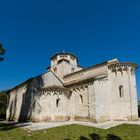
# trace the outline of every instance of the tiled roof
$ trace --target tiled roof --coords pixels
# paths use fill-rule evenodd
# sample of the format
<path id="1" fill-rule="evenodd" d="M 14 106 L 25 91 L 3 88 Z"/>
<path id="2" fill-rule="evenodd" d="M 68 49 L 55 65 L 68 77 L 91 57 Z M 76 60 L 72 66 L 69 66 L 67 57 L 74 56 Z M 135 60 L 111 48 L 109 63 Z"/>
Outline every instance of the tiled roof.
<path id="1" fill-rule="evenodd" d="M 69 91 L 70 91 L 70 90 L 62 86 L 56 85 L 52 85 L 45 87 L 41 88 L 42 91 L 49 90 L 51 91 L 54 90 Z"/>
<path id="2" fill-rule="evenodd" d="M 105 62 L 91 66 L 92 67 L 85 68 L 81 70 L 68 74 L 63 77 L 65 78 L 72 75 L 82 72 L 84 72 L 91 69 L 96 68 L 103 66 L 107 64 L 107 61 L 105 61 Z"/>

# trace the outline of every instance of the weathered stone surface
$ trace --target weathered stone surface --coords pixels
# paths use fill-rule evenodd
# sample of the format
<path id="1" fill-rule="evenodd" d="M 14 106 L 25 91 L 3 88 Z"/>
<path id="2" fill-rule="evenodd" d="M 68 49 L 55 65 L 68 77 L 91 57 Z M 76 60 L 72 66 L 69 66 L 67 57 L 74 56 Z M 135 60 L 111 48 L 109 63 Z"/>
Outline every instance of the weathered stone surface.
<path id="1" fill-rule="evenodd" d="M 85 121 L 96 122 L 102 122 L 116 120 L 138 120 L 136 85 L 135 72 L 137 65 L 132 63 L 121 63 L 116 59 L 103 63 L 94 66 L 86 69 L 83 68 L 77 64 L 77 57 L 68 53 L 61 53 L 51 58 L 51 66 L 46 73 L 34 78 L 30 79 L 18 86 L 10 90 L 7 94 L 7 107 L 6 116 L 7 120 L 26 121 L 31 121 L 36 122 L 43 121 L 50 122 L 54 121 L 59 122 L 71 120 Z"/>

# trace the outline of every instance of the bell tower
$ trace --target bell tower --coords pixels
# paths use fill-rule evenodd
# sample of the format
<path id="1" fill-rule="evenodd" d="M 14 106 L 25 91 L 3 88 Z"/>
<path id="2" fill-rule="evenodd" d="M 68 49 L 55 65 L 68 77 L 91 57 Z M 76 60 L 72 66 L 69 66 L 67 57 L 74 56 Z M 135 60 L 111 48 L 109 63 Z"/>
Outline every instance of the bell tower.
<path id="1" fill-rule="evenodd" d="M 64 75 L 66 75 L 77 71 L 82 69 L 83 68 L 78 65 L 78 60 L 77 56 L 74 55 L 68 52 L 61 52 L 63 53 L 58 53 L 51 57 L 51 65 L 50 70 L 55 73 L 58 77 L 62 79 Z"/>

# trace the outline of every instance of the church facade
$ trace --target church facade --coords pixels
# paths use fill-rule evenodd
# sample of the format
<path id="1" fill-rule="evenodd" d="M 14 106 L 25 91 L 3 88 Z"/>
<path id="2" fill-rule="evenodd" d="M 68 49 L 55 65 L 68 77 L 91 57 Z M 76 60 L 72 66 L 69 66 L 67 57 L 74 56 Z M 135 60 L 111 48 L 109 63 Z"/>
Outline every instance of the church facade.
<path id="1" fill-rule="evenodd" d="M 7 92 L 7 105 L 6 118 L 9 122 L 10 120 L 21 121 L 49 121 L 60 121 L 77 120 L 81 121 L 102 122 L 113 120 L 138 120 L 137 98 L 136 87 L 135 71 L 139 65 L 133 63 L 125 62 L 120 62 L 116 59 L 115 59 L 98 64 L 88 68 L 84 68 L 79 65 L 77 56 L 70 53 L 56 53 L 51 59 L 51 66 L 48 67 L 48 71 L 45 73 L 36 77 L 30 79 L 12 89 Z"/>

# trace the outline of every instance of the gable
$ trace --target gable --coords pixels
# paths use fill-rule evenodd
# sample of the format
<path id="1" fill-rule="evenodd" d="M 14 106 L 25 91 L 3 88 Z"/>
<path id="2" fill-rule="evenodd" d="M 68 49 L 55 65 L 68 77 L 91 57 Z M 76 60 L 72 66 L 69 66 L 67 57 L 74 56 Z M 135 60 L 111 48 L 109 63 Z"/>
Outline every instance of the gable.
<path id="1" fill-rule="evenodd" d="M 44 83 L 44 87 L 46 87 L 54 85 L 63 86 L 63 84 L 55 74 L 51 71 L 48 72 L 43 75 L 42 76 Z"/>

